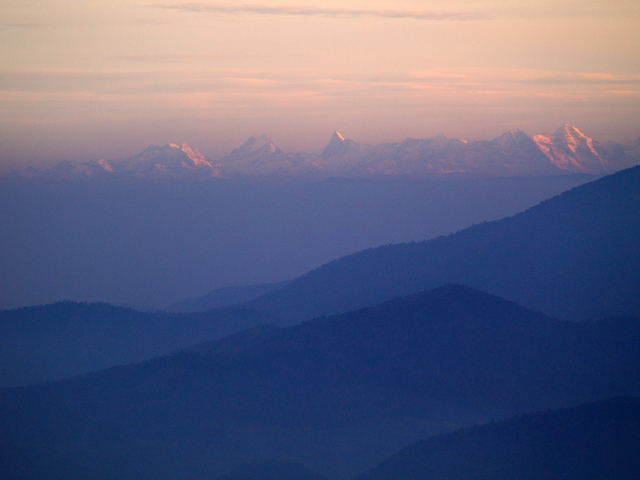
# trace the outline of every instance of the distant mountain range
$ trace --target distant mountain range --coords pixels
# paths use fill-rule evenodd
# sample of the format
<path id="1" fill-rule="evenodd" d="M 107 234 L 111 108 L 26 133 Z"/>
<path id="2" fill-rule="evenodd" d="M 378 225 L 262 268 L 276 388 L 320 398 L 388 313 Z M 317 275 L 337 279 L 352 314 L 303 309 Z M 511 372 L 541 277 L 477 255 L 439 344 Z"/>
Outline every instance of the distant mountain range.
<path id="1" fill-rule="evenodd" d="M 206 178 L 222 176 L 220 169 L 216 166 L 205 160 L 204 156 L 197 150 L 184 143 L 183 145 L 169 144 L 162 146 L 151 145 L 142 152 L 130 158 L 117 162 L 109 162 L 103 159 L 79 162 L 64 160 L 52 168 L 42 171 L 30 167 L 23 170 L 11 170 L 3 176 L 7 177 L 45 178 L 62 179 L 77 179 L 92 178 L 96 179 L 119 178 L 165 179 L 172 178 Z"/>
<path id="2" fill-rule="evenodd" d="M 229 177 L 239 175 L 286 175 L 364 177 L 379 175 L 431 176 L 436 175 L 463 174 L 482 177 L 559 175 L 575 173 L 608 174 L 640 163 L 640 139 L 623 144 L 596 141 L 586 136 L 575 127 L 565 125 L 552 134 L 529 136 L 520 130 L 512 130 L 491 141 L 465 141 L 441 135 L 424 139 L 407 139 L 401 142 L 376 145 L 359 144 L 335 132 L 321 154 L 297 153 L 286 153 L 277 147 L 266 134 L 250 138 L 242 145 L 215 163 L 206 160 L 200 152 L 186 144 L 169 144 L 161 147 L 153 145 L 134 157 L 117 162 L 108 162 L 104 159 L 85 162 L 64 161 L 51 169 L 41 172 L 31 168 L 20 171 L 11 170 L 7 176 L 67 178 L 109 178 L 130 177 L 152 179 Z"/>

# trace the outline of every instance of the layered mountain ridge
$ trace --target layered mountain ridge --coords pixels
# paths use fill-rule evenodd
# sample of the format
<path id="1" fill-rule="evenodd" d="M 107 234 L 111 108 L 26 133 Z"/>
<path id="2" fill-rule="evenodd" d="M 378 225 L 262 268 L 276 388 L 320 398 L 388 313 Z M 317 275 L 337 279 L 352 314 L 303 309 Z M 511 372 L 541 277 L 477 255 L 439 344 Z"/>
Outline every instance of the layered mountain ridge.
<path id="1" fill-rule="evenodd" d="M 152 145 L 133 157 L 117 162 L 110 162 L 104 159 L 79 162 L 64 160 L 55 166 L 45 171 L 40 171 L 30 168 L 21 171 L 11 170 L 4 176 L 15 177 L 36 177 L 62 179 L 75 179 L 90 178 L 101 179 L 117 177 L 132 177 L 145 179 L 170 178 L 200 178 L 221 177 L 222 173 L 220 167 L 207 161 L 200 151 L 185 143 L 178 145 L 173 143 L 162 146 Z"/>
<path id="2" fill-rule="evenodd" d="M 142 361 L 208 341 L 219 339 L 251 327 L 276 321 L 273 317 L 248 310 L 223 308 L 195 314 L 170 314 L 159 312 L 143 312 L 123 307 L 97 303 L 59 302 L 42 306 L 0 311 L 0 388 L 26 385 L 51 381 L 123 364 Z"/>
<path id="3" fill-rule="evenodd" d="M 369 468 L 404 446 L 435 433 L 448 431 L 491 418 L 501 419 L 516 413 L 567 406 L 617 395 L 636 395 L 640 392 L 638 339 L 640 328 L 637 318 L 619 318 L 596 322 L 575 323 L 559 321 L 491 295 L 467 287 L 451 285 L 339 315 L 316 319 L 262 338 L 261 342 L 231 342 L 242 348 L 200 349 L 38 386 L 0 390 L 0 431 L 4 432 L 0 462 L 5 479 L 68 478 L 176 479 L 211 479 L 238 464 L 266 459 L 281 459 L 302 464 L 330 478 L 344 480 Z"/>
<path id="4" fill-rule="evenodd" d="M 337 259 L 299 277 L 283 288 L 247 303 L 247 307 L 265 311 L 293 322 L 317 316 L 342 312 L 450 283 L 464 284 L 508 299 L 558 318 L 585 320 L 610 315 L 640 315 L 640 250 L 640 167 L 634 167 L 577 187 L 511 217 L 472 226 L 456 233 L 422 242 L 380 246 Z"/>
<path id="5" fill-rule="evenodd" d="M 86 341 L 89 324 L 119 328 L 127 339 L 130 330 L 155 343 L 159 329 L 169 338 L 181 333 L 190 319 L 195 331 L 238 320 L 256 326 L 227 337 L 185 348 L 178 353 L 45 384 L 0 390 L 0 470 L 3 479 L 67 478 L 148 480 L 283 479 L 293 468 L 294 478 L 315 478 L 311 471 L 334 480 L 345 480 L 370 469 L 367 480 L 443 478 L 448 479 L 636 479 L 638 468 L 638 400 L 618 397 L 640 395 L 640 276 L 640 166 L 602 178 L 545 201 L 517 215 L 424 242 L 389 245 L 364 251 L 333 261 L 247 304 L 264 313 L 244 310 L 250 317 L 235 315 L 233 310 L 161 318 L 103 305 L 60 304 L 5 312 L 3 326 L 19 335 L 1 337 L 23 350 L 29 338 L 38 353 L 43 343 L 69 354 L 51 343 L 61 329 L 80 334 L 80 346 L 98 350 Z M 521 152 L 531 148 L 531 139 L 515 130 L 494 143 Z M 256 159 L 269 143 L 256 139 L 238 154 Z M 528 413 L 523 417 L 446 434 L 463 426 Z M 527 414 L 614 397 L 608 401 L 545 414 Z M 588 143 L 576 137 L 571 146 L 582 155 L 592 154 Z M 299 323 L 285 329 L 261 324 L 269 317 L 280 324 Z M 53 309 L 71 310 L 71 315 L 45 315 Z M 595 321 L 575 322 L 553 319 L 549 315 Z M 83 311 L 91 310 L 97 322 L 88 322 Z M 353 145 L 347 144 L 345 156 L 355 154 Z M 386 462 L 379 461 L 408 446 Z M 345 140 L 336 134 L 334 146 Z"/>
<path id="6" fill-rule="evenodd" d="M 434 480 L 478 480 L 482 479 L 503 480 L 516 478 L 537 479 L 561 478 L 574 480 L 637 479 L 640 468 L 640 398 L 616 397 L 611 399 L 560 410 L 515 417 L 503 422 L 468 428 L 451 434 L 434 437 L 404 449 L 365 475 L 360 476 L 355 480 L 421 480 L 427 478 Z"/>
<path id="7" fill-rule="evenodd" d="M 431 176 L 437 175 L 460 174 L 483 177 L 564 175 L 573 173 L 608 174 L 640 163 L 640 139 L 624 145 L 612 142 L 599 142 L 588 137 L 575 127 L 566 124 L 555 132 L 531 136 L 518 129 L 507 132 L 496 139 L 470 142 L 441 135 L 423 139 L 408 138 L 400 142 L 375 145 L 360 144 L 335 132 L 321 154 L 287 153 L 278 148 L 268 135 L 252 136 L 242 145 L 215 163 L 207 161 L 199 151 L 185 144 L 152 145 L 136 156 L 117 162 L 109 162 L 103 159 L 86 162 L 64 161 L 45 172 L 37 172 L 33 169 L 9 172 L 13 176 L 72 178 L 126 175 L 141 178 L 196 178 L 229 177 L 240 175 L 290 175 L 360 177 L 380 175 Z"/>

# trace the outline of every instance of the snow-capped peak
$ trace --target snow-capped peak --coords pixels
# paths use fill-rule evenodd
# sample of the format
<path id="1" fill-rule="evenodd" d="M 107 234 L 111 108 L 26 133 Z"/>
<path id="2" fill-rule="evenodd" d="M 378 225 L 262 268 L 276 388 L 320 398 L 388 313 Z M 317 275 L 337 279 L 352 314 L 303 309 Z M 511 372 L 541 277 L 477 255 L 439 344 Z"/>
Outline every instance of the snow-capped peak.
<path id="1" fill-rule="evenodd" d="M 151 145 L 139 154 L 129 159 L 122 161 L 118 166 L 121 171 L 137 171 L 160 170 L 168 168 L 177 171 L 182 169 L 195 170 L 205 167 L 209 169 L 213 169 L 213 165 L 206 160 L 200 151 L 191 147 L 185 143 L 181 145 L 171 143 L 163 146 Z"/>
<path id="2" fill-rule="evenodd" d="M 525 133 L 519 129 L 514 129 L 504 133 L 497 139 L 498 143 L 503 145 L 517 143 L 531 143 L 531 138 Z"/>
<path id="3" fill-rule="evenodd" d="M 604 173 L 607 167 L 606 162 L 600 155 L 595 148 L 593 140 L 585 135 L 579 129 L 567 124 L 557 130 L 552 134 L 535 135 L 533 138 L 538 145 L 540 149 L 551 161 L 555 165 L 562 169 L 575 172 L 586 173 Z"/>
<path id="4" fill-rule="evenodd" d="M 188 158 L 192 160 L 193 166 L 197 167 L 206 166 L 212 166 L 205 158 L 201 152 L 197 149 L 193 148 L 186 143 L 184 143 L 178 147 Z"/>
<path id="5" fill-rule="evenodd" d="M 259 137 L 251 136 L 239 147 L 233 150 L 230 155 L 233 156 L 252 156 L 278 152 L 279 150 L 272 141 L 270 137 L 265 134 L 261 134 Z"/>
<path id="6" fill-rule="evenodd" d="M 598 155 L 593 148 L 592 140 L 589 138 L 576 128 L 567 124 L 556 131 L 554 135 L 563 141 L 570 150 L 575 153 L 580 144 L 585 143 L 594 155 Z"/>
<path id="7" fill-rule="evenodd" d="M 556 130 L 555 134 L 559 136 L 563 135 L 564 136 L 569 136 L 576 137 L 587 138 L 579 129 L 569 124 L 565 124 L 565 125 L 561 127 Z"/>
<path id="8" fill-rule="evenodd" d="M 355 143 L 346 139 L 339 131 L 335 131 L 332 136 L 329 142 L 322 152 L 321 156 L 326 158 L 348 152 L 349 145 Z"/>

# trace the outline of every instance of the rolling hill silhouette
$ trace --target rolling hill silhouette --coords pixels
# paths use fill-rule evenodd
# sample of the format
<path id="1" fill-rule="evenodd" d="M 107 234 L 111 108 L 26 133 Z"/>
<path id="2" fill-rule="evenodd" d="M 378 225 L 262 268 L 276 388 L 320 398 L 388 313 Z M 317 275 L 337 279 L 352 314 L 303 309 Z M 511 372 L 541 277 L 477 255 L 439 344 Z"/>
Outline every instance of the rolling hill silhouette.
<path id="1" fill-rule="evenodd" d="M 197 343 L 219 339 L 244 329 L 274 321 L 272 316 L 260 312 L 238 309 L 221 309 L 202 313 L 182 314 L 170 314 L 162 312 L 142 312 L 127 308 L 97 303 L 59 302 L 54 304 L 4 311 L 0 311 L 0 387 L 27 385 L 65 378 L 122 364 L 138 362 L 179 350 Z"/>
<path id="2" fill-rule="evenodd" d="M 503 218 L 594 178 L 588 174 L 563 176 L 478 179 L 451 177 L 434 179 L 378 178 L 368 180 L 259 178 L 213 179 L 202 182 L 175 180 L 158 182 L 87 179 L 80 181 L 0 178 L 0 252 L 0 309 L 47 304 L 60 300 L 97 301 L 146 308 L 162 309 L 175 302 L 202 295 L 218 287 L 266 283 L 295 278 L 320 265 L 350 253 L 385 244 L 425 239 L 449 233 L 481 221 Z M 249 300 L 256 291 L 224 288 L 187 304 L 185 312 L 207 309 Z"/>
<path id="3" fill-rule="evenodd" d="M 227 307 L 250 301 L 265 294 L 279 289 L 287 285 L 290 281 L 284 281 L 275 283 L 244 286 L 228 287 L 223 287 L 212 291 L 205 295 L 182 300 L 162 309 L 170 312 L 185 313 L 198 312 Z"/>
<path id="4" fill-rule="evenodd" d="M 614 395 L 640 394 L 640 321 L 629 317 L 582 323 L 554 320 L 509 301 L 466 287 L 451 285 L 347 313 L 304 323 L 224 355 L 204 350 L 182 353 L 49 384 L 0 391 L 0 429 L 3 433 L 3 478 L 54 478 L 205 479 L 225 472 L 237 465 L 266 458 L 300 463 L 325 476 L 344 479 L 368 469 L 402 447 L 429 435 L 492 418 L 502 418 L 515 413 L 566 406 Z"/>
<path id="5" fill-rule="evenodd" d="M 404 449 L 365 475 L 359 476 L 356 480 L 426 480 L 508 480 L 516 478 L 530 480 L 555 479 L 578 480 L 636 480 L 640 471 L 640 398 L 618 397 L 603 401 L 557 411 L 525 415 L 502 422 L 465 429 L 451 434 L 431 438 Z"/>
<path id="6" fill-rule="evenodd" d="M 457 233 L 423 242 L 389 245 L 363 251 L 326 264 L 295 280 L 284 288 L 247 303 L 248 307 L 269 312 L 290 323 L 374 304 L 396 297 L 451 283 L 464 284 L 509 299 L 557 318 L 577 320 L 595 319 L 610 315 L 640 315 L 640 180 L 640 167 L 634 167 L 575 188 L 511 217 L 470 227 Z"/>

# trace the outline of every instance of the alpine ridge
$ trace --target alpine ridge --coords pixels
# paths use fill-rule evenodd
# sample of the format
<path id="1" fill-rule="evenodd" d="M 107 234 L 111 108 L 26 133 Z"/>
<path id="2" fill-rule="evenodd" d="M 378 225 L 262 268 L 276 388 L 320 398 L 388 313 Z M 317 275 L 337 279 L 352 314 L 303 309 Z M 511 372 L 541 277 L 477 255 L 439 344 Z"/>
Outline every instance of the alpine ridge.
<path id="1" fill-rule="evenodd" d="M 331 176 L 355 178 L 380 175 L 437 176 L 455 174 L 479 177 L 530 176 L 565 175 L 575 173 L 603 175 L 611 173 L 640 163 L 640 139 L 623 145 L 610 142 L 601 143 L 588 137 L 573 126 L 565 125 L 553 133 L 530 136 L 518 129 L 507 132 L 496 139 L 470 142 L 441 135 L 422 139 L 408 138 L 400 142 L 375 145 L 360 144 L 335 131 L 321 154 L 299 153 L 287 153 L 278 148 L 268 135 L 251 136 L 240 146 L 214 164 L 206 160 L 200 152 L 186 144 L 170 144 L 160 147 L 153 145 L 134 157 L 117 162 L 108 162 L 102 159 L 86 162 L 63 162 L 47 171 L 38 173 L 31 169 L 12 171 L 8 175 L 30 177 L 39 175 L 67 178 L 75 178 L 126 175 L 142 178 L 192 178 L 231 177 L 240 175 Z"/>

